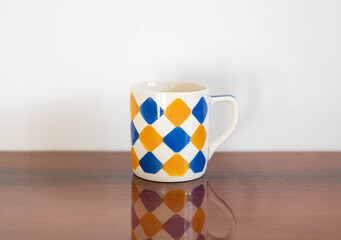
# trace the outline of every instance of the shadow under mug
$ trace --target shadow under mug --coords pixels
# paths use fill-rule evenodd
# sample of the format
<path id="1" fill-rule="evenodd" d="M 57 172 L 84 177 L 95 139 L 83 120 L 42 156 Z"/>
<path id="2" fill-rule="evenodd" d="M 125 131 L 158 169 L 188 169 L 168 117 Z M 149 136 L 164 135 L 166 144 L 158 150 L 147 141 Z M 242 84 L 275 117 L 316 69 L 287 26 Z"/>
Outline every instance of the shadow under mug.
<path id="1" fill-rule="evenodd" d="M 131 239 L 138 239 L 136 240 L 149 239 L 169 240 L 178 239 L 188 239 L 202 240 L 206 239 L 227 240 L 234 239 L 236 225 L 234 216 L 232 210 L 213 190 L 209 183 L 202 180 L 197 180 L 190 183 L 179 183 L 175 184 L 153 183 L 143 180 L 133 176 L 131 186 L 132 190 L 131 225 L 132 226 Z M 223 230 L 219 233 L 224 237 L 215 237 L 209 230 L 210 223 L 219 224 Z M 219 219 L 216 219 L 218 214 Z"/>
<path id="2" fill-rule="evenodd" d="M 131 151 L 131 157 L 133 172 L 139 177 L 149 180 L 163 182 L 179 182 L 191 180 L 198 178 L 204 175 L 207 167 L 207 163 L 216 149 L 230 136 L 236 127 L 238 116 L 238 105 L 235 97 L 230 95 L 210 96 L 208 87 L 202 84 L 190 82 L 143 82 L 134 84 L 130 88 L 131 137 L 132 146 Z M 208 143 L 209 112 L 212 105 L 221 102 L 227 102 L 231 104 L 232 108 L 232 119 L 229 126 L 222 135 L 212 142 Z"/>

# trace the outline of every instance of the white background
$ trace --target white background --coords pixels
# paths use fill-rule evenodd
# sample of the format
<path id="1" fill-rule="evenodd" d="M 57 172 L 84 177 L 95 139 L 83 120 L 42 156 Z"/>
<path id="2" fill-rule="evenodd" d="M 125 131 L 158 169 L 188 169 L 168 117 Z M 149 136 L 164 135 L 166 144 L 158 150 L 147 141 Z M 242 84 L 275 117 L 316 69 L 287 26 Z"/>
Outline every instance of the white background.
<path id="1" fill-rule="evenodd" d="M 198 81 L 209 85 L 212 94 L 234 94 L 238 98 L 240 106 L 240 119 L 238 127 L 232 136 L 219 150 L 229 151 L 328 150 L 341 150 L 341 0 L 294 0 L 272 1 L 257 0 L 227 1 L 164 1 L 63 0 L 57 1 L 35 0 L 0 0 L 0 150 L 130 150 L 129 111 L 129 85 L 137 81 L 162 80 Z M 210 138 L 218 136 L 228 124 L 230 109 L 222 103 L 211 111 Z"/>

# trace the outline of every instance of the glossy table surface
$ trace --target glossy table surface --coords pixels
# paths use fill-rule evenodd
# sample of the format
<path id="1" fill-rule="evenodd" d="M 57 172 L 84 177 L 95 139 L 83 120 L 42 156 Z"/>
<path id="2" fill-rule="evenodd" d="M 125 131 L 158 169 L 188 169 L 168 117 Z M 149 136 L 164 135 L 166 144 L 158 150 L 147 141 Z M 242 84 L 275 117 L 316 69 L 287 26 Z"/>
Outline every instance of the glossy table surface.
<path id="1" fill-rule="evenodd" d="M 95 239 L 227 239 L 251 240 L 282 239 L 319 239 L 337 240 L 341 239 L 341 153 L 216 153 L 209 163 L 207 173 L 203 178 L 191 182 L 171 184 L 149 182 L 133 177 L 130 167 L 130 154 L 122 152 L 1 152 L 0 156 L 0 239 L 9 240 L 70 239 L 74 240 Z"/>

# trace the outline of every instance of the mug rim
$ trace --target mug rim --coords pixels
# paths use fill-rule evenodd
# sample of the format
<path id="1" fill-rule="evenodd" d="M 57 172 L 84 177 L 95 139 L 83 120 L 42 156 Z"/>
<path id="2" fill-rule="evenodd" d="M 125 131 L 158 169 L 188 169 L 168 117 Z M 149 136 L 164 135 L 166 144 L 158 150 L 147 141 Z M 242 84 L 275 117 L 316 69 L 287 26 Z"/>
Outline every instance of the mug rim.
<path id="1" fill-rule="evenodd" d="M 130 85 L 130 91 L 134 90 L 153 93 L 157 93 L 176 94 L 185 94 L 198 93 L 202 93 L 208 91 L 208 86 L 202 83 L 200 83 L 192 81 L 145 81 L 141 82 L 137 82 Z M 151 88 L 156 85 L 161 84 L 169 87 L 172 85 L 180 85 L 178 84 L 185 85 L 192 85 L 190 86 L 197 89 L 192 90 L 176 91 L 169 91 L 153 89 Z"/>

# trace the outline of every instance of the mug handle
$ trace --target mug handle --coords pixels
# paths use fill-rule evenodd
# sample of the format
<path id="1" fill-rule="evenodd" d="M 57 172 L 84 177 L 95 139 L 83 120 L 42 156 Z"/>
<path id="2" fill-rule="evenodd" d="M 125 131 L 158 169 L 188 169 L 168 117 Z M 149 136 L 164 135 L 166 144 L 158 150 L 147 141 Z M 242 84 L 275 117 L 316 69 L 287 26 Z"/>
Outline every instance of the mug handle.
<path id="1" fill-rule="evenodd" d="M 212 234 L 207 230 L 207 234 L 208 240 L 232 240 L 235 238 L 236 230 L 236 224 L 235 217 L 232 210 L 227 203 L 222 200 L 215 192 L 209 183 L 208 181 L 207 183 L 207 195 L 208 199 L 210 199 L 224 212 L 226 217 L 228 217 L 228 222 L 227 227 L 229 231 L 227 235 L 223 237 L 217 237 Z"/>
<path id="2" fill-rule="evenodd" d="M 238 104 L 237 100 L 234 96 L 230 95 L 217 95 L 215 96 L 211 96 L 210 99 L 210 107 L 211 107 L 217 103 L 223 102 L 227 102 L 231 104 L 232 108 L 232 118 L 231 122 L 229 126 L 222 135 L 210 143 L 209 142 L 208 151 L 208 160 L 210 160 L 213 154 L 220 145 L 228 139 L 234 130 L 237 124 L 238 118 Z"/>

